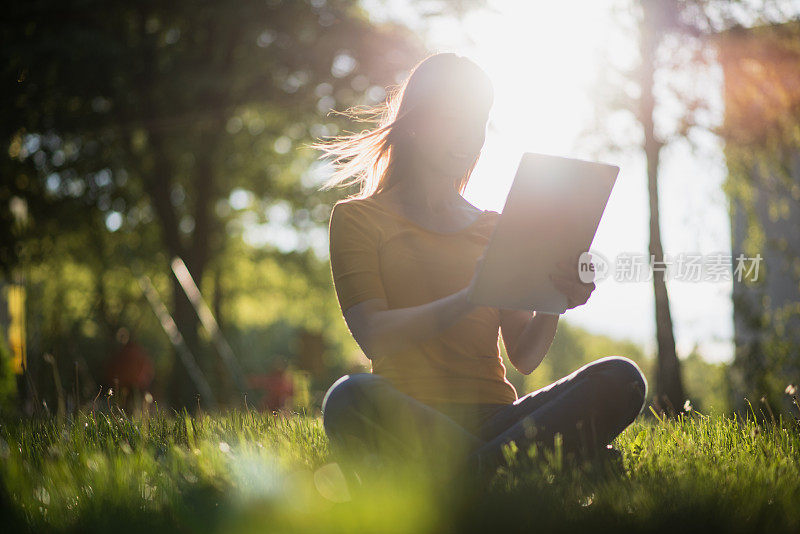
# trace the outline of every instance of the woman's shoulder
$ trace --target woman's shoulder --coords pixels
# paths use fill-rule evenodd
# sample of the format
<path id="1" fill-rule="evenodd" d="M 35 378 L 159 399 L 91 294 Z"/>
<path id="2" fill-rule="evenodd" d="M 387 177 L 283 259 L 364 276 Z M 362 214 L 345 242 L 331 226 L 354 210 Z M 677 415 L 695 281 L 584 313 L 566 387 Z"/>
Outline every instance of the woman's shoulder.
<path id="1" fill-rule="evenodd" d="M 374 198 L 368 197 L 349 197 L 338 200 L 334 204 L 334 208 L 338 206 L 359 207 L 367 207 L 374 206 L 375 202 Z"/>
<path id="2" fill-rule="evenodd" d="M 340 232 L 346 232 L 350 229 L 357 227 L 365 232 L 374 233 L 381 233 L 378 227 L 382 226 L 380 210 L 373 206 L 369 198 L 354 198 L 342 199 L 335 202 L 331 210 L 329 222 L 329 231 L 333 232 L 335 227 L 341 228 Z"/>
<path id="3" fill-rule="evenodd" d="M 331 217 L 335 213 L 343 215 L 348 214 L 354 215 L 360 218 L 366 217 L 370 217 L 374 214 L 377 213 L 369 197 L 359 198 L 361 197 L 355 197 L 338 200 L 334 204 L 331 211 Z"/>

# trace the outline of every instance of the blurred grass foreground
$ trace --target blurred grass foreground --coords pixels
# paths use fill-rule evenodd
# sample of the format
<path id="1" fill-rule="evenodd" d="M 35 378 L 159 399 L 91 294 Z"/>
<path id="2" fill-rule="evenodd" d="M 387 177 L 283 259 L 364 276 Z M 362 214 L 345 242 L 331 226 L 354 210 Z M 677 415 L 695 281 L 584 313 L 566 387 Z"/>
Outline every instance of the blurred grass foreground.
<path id="1" fill-rule="evenodd" d="M 4 532 L 426 532 L 570 531 L 583 527 L 624 532 L 694 531 L 701 532 L 799 532 L 800 516 L 800 432 L 796 422 L 783 419 L 759 423 L 749 417 L 707 416 L 691 411 L 673 420 L 639 419 L 613 443 L 624 453 L 624 472 L 580 470 L 557 454 L 506 447 L 506 461 L 478 496 L 458 486 L 435 486 L 410 466 L 360 488 L 350 488 L 330 451 L 320 418 L 294 412 L 235 411 L 222 415 L 152 412 L 131 417 L 114 408 L 110 411 L 82 412 L 66 419 L 39 419 L 3 424 L 0 434 L 0 474 L 3 484 L 0 522 Z"/>

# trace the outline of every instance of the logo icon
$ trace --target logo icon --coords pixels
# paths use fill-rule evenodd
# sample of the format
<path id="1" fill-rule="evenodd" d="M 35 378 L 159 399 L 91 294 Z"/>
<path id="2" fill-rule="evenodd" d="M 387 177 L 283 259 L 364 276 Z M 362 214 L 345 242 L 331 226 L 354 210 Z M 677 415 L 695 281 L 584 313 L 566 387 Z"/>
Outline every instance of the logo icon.
<path id="1" fill-rule="evenodd" d="M 589 283 L 593 282 L 597 283 L 608 277 L 610 273 L 610 267 L 607 258 L 595 251 L 591 250 L 581 254 L 578 263 L 578 272 L 581 282 L 585 283 Z"/>

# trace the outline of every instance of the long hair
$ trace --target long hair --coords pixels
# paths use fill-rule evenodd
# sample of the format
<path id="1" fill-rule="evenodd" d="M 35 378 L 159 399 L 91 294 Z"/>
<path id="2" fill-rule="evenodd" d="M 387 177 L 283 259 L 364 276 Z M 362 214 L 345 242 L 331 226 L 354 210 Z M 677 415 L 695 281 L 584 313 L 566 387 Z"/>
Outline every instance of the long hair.
<path id="1" fill-rule="evenodd" d="M 329 179 L 321 186 L 321 190 L 360 184 L 360 191 L 348 198 L 366 198 L 392 187 L 403 174 L 396 171 L 404 167 L 412 155 L 408 141 L 409 126 L 424 116 L 424 108 L 444 99 L 456 99 L 469 103 L 469 109 L 487 113 L 493 104 L 494 92 L 491 81 L 484 71 L 472 60 L 454 53 L 445 52 L 431 55 L 419 62 L 400 85 L 387 88 L 387 99 L 376 106 L 355 106 L 340 114 L 359 122 L 378 122 L 377 127 L 356 133 L 344 131 L 347 135 L 333 136 L 329 142 L 320 142 L 307 146 L 325 151 L 318 159 L 333 155 L 332 164 L 335 170 Z M 479 157 L 479 153 L 466 172 L 454 181 L 454 187 L 460 194 L 464 192 Z"/>

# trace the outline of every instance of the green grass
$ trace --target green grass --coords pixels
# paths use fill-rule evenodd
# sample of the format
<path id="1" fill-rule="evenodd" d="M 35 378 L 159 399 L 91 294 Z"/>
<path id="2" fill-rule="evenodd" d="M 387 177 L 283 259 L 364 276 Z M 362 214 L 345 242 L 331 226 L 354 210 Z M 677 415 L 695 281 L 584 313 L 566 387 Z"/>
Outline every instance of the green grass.
<path id="1" fill-rule="evenodd" d="M 795 421 L 760 426 L 751 420 L 695 414 L 668 421 L 638 419 L 614 443 L 624 454 L 625 474 L 598 476 L 538 450 L 506 450 L 508 465 L 500 469 L 483 495 L 471 495 L 454 486 L 442 491 L 408 467 L 393 478 L 359 493 L 350 493 L 332 456 L 319 417 L 233 412 L 218 416 L 154 415 L 133 419 L 118 413 L 81 414 L 67 421 L 47 420 L 3 423 L 0 432 L 0 475 L 4 484 L 0 522 L 3 532 L 278 532 L 499 532 L 503 530 L 571 533 L 582 527 L 603 530 L 650 532 L 800 532 L 800 433 Z"/>

